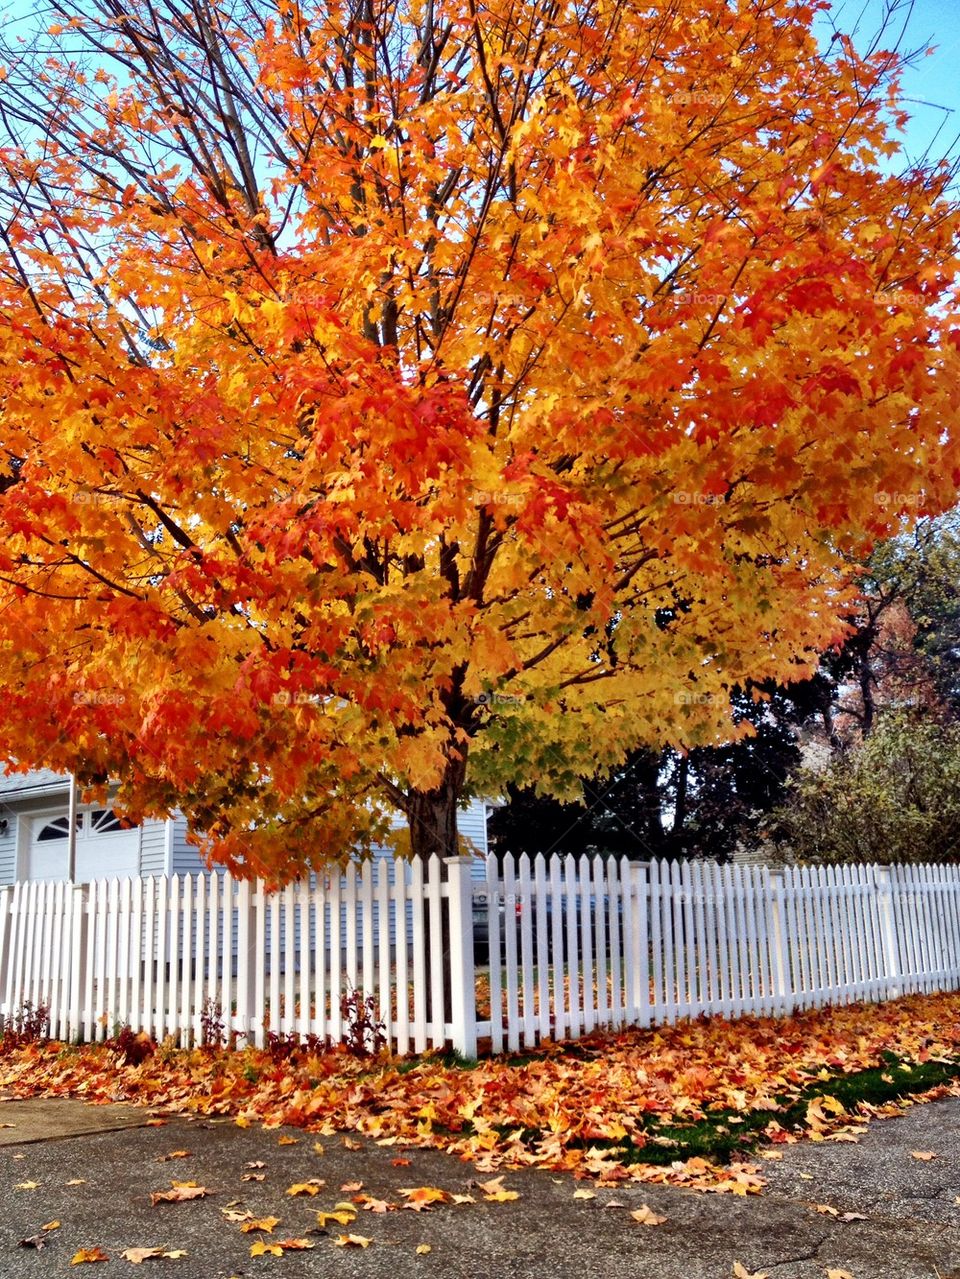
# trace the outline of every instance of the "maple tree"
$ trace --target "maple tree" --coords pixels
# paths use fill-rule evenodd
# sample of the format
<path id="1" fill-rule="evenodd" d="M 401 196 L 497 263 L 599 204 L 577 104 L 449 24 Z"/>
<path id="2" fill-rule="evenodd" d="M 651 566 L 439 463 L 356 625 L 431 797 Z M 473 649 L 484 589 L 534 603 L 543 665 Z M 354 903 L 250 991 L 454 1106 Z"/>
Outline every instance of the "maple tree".
<path id="1" fill-rule="evenodd" d="M 279 881 L 387 837 L 391 806 L 407 814 L 415 854 L 454 851 L 456 801 L 523 777 L 566 799 L 582 776 L 645 744 L 691 747 L 731 736 L 730 690 L 800 677 L 842 632 L 853 589 L 847 565 L 908 513 L 945 510 L 960 478 L 952 420 L 960 396 L 950 166 L 930 164 L 895 173 L 898 57 L 879 40 L 861 55 L 847 36 L 821 50 L 811 30 L 822 2 L 585 1 L 561 10 L 529 0 L 246 0 L 52 1 L 49 30 L 4 46 L 0 315 L 0 421 L 8 465 L 0 500 L 0 674 L 7 692 L 0 755 L 76 773 L 89 795 L 119 777 L 118 806 L 134 818 L 179 807 L 222 863 Z"/>

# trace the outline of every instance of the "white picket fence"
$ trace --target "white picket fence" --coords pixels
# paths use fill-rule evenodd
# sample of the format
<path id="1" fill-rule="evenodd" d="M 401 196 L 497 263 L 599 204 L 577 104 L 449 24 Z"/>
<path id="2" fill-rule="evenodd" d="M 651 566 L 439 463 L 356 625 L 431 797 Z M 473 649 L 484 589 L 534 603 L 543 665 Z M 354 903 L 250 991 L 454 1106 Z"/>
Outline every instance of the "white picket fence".
<path id="1" fill-rule="evenodd" d="M 545 1039 L 576 1038 L 597 1029 L 667 1023 L 701 1014 L 779 1014 L 819 1004 L 890 998 L 909 992 L 960 988 L 960 867 L 944 865 L 788 869 L 784 871 L 696 862 L 639 864 L 603 858 L 506 858 L 502 867 L 490 856 L 480 895 L 465 857 L 410 864 L 381 860 L 274 893 L 223 874 L 102 881 L 83 886 L 60 883 L 19 884 L 0 889 L 0 1016 L 12 1017 L 27 1003 L 48 1007 L 52 1034 L 65 1039 L 103 1040 L 120 1024 L 186 1044 L 201 1042 L 211 1014 L 229 1034 L 262 1046 L 270 1033 L 339 1042 L 348 1032 L 339 1000 L 352 989 L 375 1001 L 389 1046 L 399 1054 L 452 1045 L 469 1057 L 488 1042 L 493 1052 L 532 1047 Z M 489 962 L 477 963 L 475 940 L 489 938 Z"/>
<path id="2" fill-rule="evenodd" d="M 804 867 L 783 870 L 697 862 L 635 864 L 597 858 L 513 859 L 507 856 L 500 876 L 492 862 L 487 867 L 491 957 L 502 957 L 490 967 L 489 1019 L 476 1027 L 496 1052 L 529 1047 L 546 1038 L 576 1038 L 595 1029 L 668 1023 L 702 1014 L 783 1014 L 799 1008 L 960 987 L 960 865 Z"/>

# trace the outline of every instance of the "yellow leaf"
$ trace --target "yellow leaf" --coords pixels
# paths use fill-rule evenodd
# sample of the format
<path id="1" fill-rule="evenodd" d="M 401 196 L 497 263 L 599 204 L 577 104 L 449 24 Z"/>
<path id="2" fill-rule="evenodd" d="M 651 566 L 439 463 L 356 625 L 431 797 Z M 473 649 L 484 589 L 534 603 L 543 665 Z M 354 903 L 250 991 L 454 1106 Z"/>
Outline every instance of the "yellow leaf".
<path id="1" fill-rule="evenodd" d="M 428 1210 L 431 1204 L 445 1202 L 448 1197 L 446 1192 L 436 1187 L 418 1187 L 402 1189 L 398 1192 L 408 1200 L 404 1207 L 416 1211 Z"/>
<path id="2" fill-rule="evenodd" d="M 667 1220 L 667 1216 L 657 1215 L 648 1205 L 643 1204 L 640 1208 L 630 1213 L 630 1217 L 635 1221 L 641 1224 L 652 1226 L 658 1226 Z"/>
<path id="3" fill-rule="evenodd" d="M 363 1248 L 369 1247 L 372 1241 L 370 1238 L 354 1234 L 345 1234 L 337 1237 L 333 1242 L 335 1246 L 342 1247 L 348 1247 L 353 1246 Z"/>
<path id="4" fill-rule="evenodd" d="M 938 1155 L 934 1152 L 928 1151 L 911 1151 L 910 1153 L 912 1158 L 921 1161 L 929 1161 L 937 1159 Z"/>
<path id="5" fill-rule="evenodd" d="M 290 1196 L 315 1196 L 319 1193 L 319 1189 L 325 1184 L 323 1181 L 312 1181 L 304 1183 L 296 1183 L 287 1188 L 286 1194 Z"/>
<path id="6" fill-rule="evenodd" d="M 42 1230 L 47 1232 L 56 1230 L 60 1228 L 61 1224 L 60 1220 L 53 1220 L 41 1226 Z"/>
<path id="7" fill-rule="evenodd" d="M 846 1114 L 846 1107 L 837 1099 L 830 1095 L 824 1096 L 820 1099 L 821 1107 L 825 1112 L 836 1115 Z"/>
<path id="8" fill-rule="evenodd" d="M 317 1224 L 322 1229 L 326 1228 L 327 1223 L 331 1221 L 336 1222 L 338 1225 L 345 1226 L 352 1224 L 356 1219 L 356 1213 L 352 1211 L 317 1212 Z"/>
<path id="9" fill-rule="evenodd" d="M 749 1272 L 739 1261 L 735 1261 L 733 1265 L 733 1273 L 734 1279 L 769 1279 L 769 1272 Z"/>
<path id="10" fill-rule="evenodd" d="M 502 1184 L 504 1176 L 499 1176 L 483 1183 L 478 1184 L 483 1193 L 487 1202 L 505 1202 L 518 1199 L 519 1193 L 505 1189 Z"/>
<path id="11" fill-rule="evenodd" d="M 251 1245 L 250 1252 L 251 1257 L 270 1255 L 283 1257 L 283 1248 L 279 1244 L 260 1239 Z"/>
<path id="12" fill-rule="evenodd" d="M 578 1189 L 573 1193 L 573 1198 L 579 1200 L 591 1200 L 596 1198 L 596 1194 L 590 1190 L 584 1189 Z"/>
<path id="13" fill-rule="evenodd" d="M 14 1188 L 18 1190 L 28 1191 L 32 1191 L 39 1188 L 40 1184 L 29 1180 L 16 1184 Z"/>
<path id="14" fill-rule="evenodd" d="M 258 1231 L 268 1233 L 272 1233 L 274 1229 L 280 1222 L 280 1218 L 271 1216 L 262 1218 L 247 1220 L 242 1223 L 241 1228 L 241 1232 L 248 1233 Z"/>
<path id="15" fill-rule="evenodd" d="M 854 1276 L 848 1271 L 844 1269 L 828 1269 L 826 1273 L 826 1279 L 854 1279 Z"/>
<path id="16" fill-rule="evenodd" d="M 278 1140 L 278 1145 L 284 1146 L 296 1144 L 299 1144 L 300 1139 L 286 1135 L 282 1135 Z"/>
<path id="17" fill-rule="evenodd" d="M 416 1246 L 415 1251 L 416 1255 L 428 1255 L 432 1250 L 432 1246 L 426 1243 L 421 1243 Z"/>
<path id="18" fill-rule="evenodd" d="M 70 1264 L 73 1265 L 102 1262 L 108 1262 L 109 1256 L 98 1247 L 88 1249 L 79 1249 L 72 1258 Z"/>
<path id="19" fill-rule="evenodd" d="M 839 1210 L 827 1204 L 814 1204 L 814 1210 L 819 1213 L 824 1215 L 839 1216 Z"/>

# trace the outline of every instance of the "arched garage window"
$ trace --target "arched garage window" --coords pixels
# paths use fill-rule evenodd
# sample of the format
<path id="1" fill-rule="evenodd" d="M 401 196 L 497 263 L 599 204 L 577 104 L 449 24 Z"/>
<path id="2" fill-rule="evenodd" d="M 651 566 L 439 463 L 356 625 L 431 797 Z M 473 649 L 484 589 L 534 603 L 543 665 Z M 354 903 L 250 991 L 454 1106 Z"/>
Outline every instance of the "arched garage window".
<path id="1" fill-rule="evenodd" d="M 67 839 L 69 824 L 67 816 L 57 818 L 43 826 L 36 836 L 38 842 L 50 842 Z M 81 819 L 79 814 L 77 820 L 77 830 L 81 829 Z"/>

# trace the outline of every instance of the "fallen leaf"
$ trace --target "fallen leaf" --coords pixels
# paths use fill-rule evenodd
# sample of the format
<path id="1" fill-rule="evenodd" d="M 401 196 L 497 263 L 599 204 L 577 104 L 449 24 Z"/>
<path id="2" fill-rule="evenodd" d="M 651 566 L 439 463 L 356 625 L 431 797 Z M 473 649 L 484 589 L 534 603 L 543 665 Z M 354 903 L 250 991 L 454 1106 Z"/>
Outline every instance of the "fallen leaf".
<path id="1" fill-rule="evenodd" d="M 82 1185 L 86 1183 L 85 1179 L 77 1178 L 66 1181 L 64 1186 L 71 1187 Z"/>
<path id="2" fill-rule="evenodd" d="M 624 1202 L 616 1200 L 609 1200 L 601 1206 L 605 1209 L 623 1209 L 627 1206 Z"/>
<path id="3" fill-rule="evenodd" d="M 29 1180 L 16 1184 L 14 1188 L 17 1190 L 28 1191 L 32 1191 L 40 1187 L 41 1183 L 37 1183 Z"/>
<path id="4" fill-rule="evenodd" d="M 188 1150 L 176 1150 L 164 1155 L 158 1156 L 156 1162 L 164 1162 L 189 1157 L 192 1153 Z"/>
<path id="5" fill-rule="evenodd" d="M 285 1146 L 296 1144 L 299 1144 L 300 1140 L 299 1138 L 295 1138 L 287 1135 L 282 1135 L 278 1140 L 278 1145 Z"/>
<path id="6" fill-rule="evenodd" d="M 847 1212 L 841 1213 L 838 1219 L 842 1222 L 848 1222 L 858 1220 L 866 1220 L 868 1219 L 866 1215 L 861 1213 L 851 1211 Z"/>
<path id="7" fill-rule="evenodd" d="M 108 1255 L 98 1247 L 88 1249 L 79 1249 L 72 1258 L 70 1264 L 74 1265 L 90 1263 L 107 1262 L 109 1259 Z"/>
<path id="8" fill-rule="evenodd" d="M 652 1226 L 657 1226 L 664 1223 L 668 1217 L 659 1215 L 652 1210 L 648 1205 L 644 1204 L 638 1209 L 630 1212 L 630 1217 L 635 1221 L 641 1224 Z"/>
<path id="9" fill-rule="evenodd" d="M 765 1150 L 760 1152 L 761 1159 L 770 1160 L 783 1160 L 783 1152 L 770 1150 Z"/>
<path id="10" fill-rule="evenodd" d="M 348 1182 L 341 1185 L 340 1191 L 350 1193 L 360 1191 L 363 1187 L 363 1181 L 357 1181 L 355 1182 Z"/>
<path id="11" fill-rule="evenodd" d="M 519 1199 L 519 1193 L 505 1189 L 502 1184 L 504 1176 L 499 1176 L 486 1182 L 477 1183 L 483 1192 L 487 1202 L 506 1202 Z"/>
<path id="12" fill-rule="evenodd" d="M 938 1157 L 937 1153 L 929 1151 L 911 1151 L 910 1153 L 912 1158 L 921 1161 L 929 1161 L 937 1159 Z"/>
<path id="13" fill-rule="evenodd" d="M 289 1196 L 316 1196 L 325 1184 L 322 1180 L 314 1179 L 304 1183 L 295 1183 L 287 1188 L 286 1193 Z"/>
<path id="14" fill-rule="evenodd" d="M 18 1241 L 18 1247 L 28 1249 L 41 1249 L 47 1246 L 47 1241 L 42 1234 L 37 1235 L 25 1238 Z"/>
<path id="15" fill-rule="evenodd" d="M 348 1247 L 353 1246 L 363 1248 L 369 1247 L 372 1241 L 370 1238 L 354 1234 L 346 1234 L 339 1236 L 333 1240 L 334 1245 L 340 1247 Z"/>
<path id="16" fill-rule="evenodd" d="M 284 1251 L 295 1251 L 313 1249 L 316 1244 L 305 1238 L 299 1237 L 297 1238 L 289 1238 L 277 1241 L 277 1245 Z"/>
<path id="17" fill-rule="evenodd" d="M 239 1223 L 253 1219 L 253 1214 L 249 1211 L 229 1206 L 219 1209 L 227 1221 L 234 1223 Z"/>
<path id="18" fill-rule="evenodd" d="M 837 1217 L 839 1216 L 839 1210 L 832 1206 L 825 1204 L 815 1204 L 813 1206 L 815 1211 L 821 1214 Z"/>
<path id="19" fill-rule="evenodd" d="M 573 1193 L 573 1198 L 579 1200 L 591 1200 L 596 1198 L 596 1194 L 592 1191 L 585 1189 L 578 1189 Z"/>
<path id="20" fill-rule="evenodd" d="M 804 1180 L 813 1180 L 814 1178 L 812 1174 L 801 1172 L 799 1175 L 800 1178 Z"/>
<path id="21" fill-rule="evenodd" d="M 352 1224 L 356 1219 L 356 1214 L 352 1208 L 349 1212 L 336 1210 L 328 1212 L 317 1212 L 317 1223 L 319 1228 L 325 1229 L 328 1221 L 336 1222 L 338 1225 L 345 1226 Z"/>
<path id="22" fill-rule="evenodd" d="M 277 1243 L 260 1239 L 251 1245 L 250 1252 L 251 1257 L 270 1255 L 282 1257 L 283 1253 L 283 1248 Z"/>
<path id="23" fill-rule="evenodd" d="M 393 1167 L 406 1167 L 410 1166 L 411 1162 L 408 1158 L 396 1158 L 390 1161 Z"/>
<path id="24" fill-rule="evenodd" d="M 316 1141 L 313 1146 L 313 1151 L 318 1155 L 324 1155 L 324 1147 L 320 1141 Z"/>
<path id="25" fill-rule="evenodd" d="M 453 1205 L 468 1204 L 472 1204 L 476 1203 L 475 1198 L 469 1194 L 461 1194 L 453 1193 L 450 1198 Z"/>
<path id="26" fill-rule="evenodd" d="M 143 1247 L 125 1249 L 120 1255 L 131 1264 L 141 1264 L 145 1260 L 170 1258 L 175 1259 L 187 1255 L 184 1250 L 168 1251 L 158 1247 L 149 1248 Z"/>
<path id="27" fill-rule="evenodd" d="M 193 1181 L 181 1182 L 174 1181 L 170 1190 L 151 1193 L 151 1202 L 154 1207 L 161 1202 L 183 1202 L 205 1197 L 213 1192 Z"/>
<path id="28" fill-rule="evenodd" d="M 244 1221 L 241 1225 L 241 1231 L 245 1233 L 260 1231 L 267 1233 L 272 1233 L 276 1225 L 280 1223 L 281 1219 L 276 1217 L 270 1216 L 262 1218 L 253 1218 Z"/>
<path id="29" fill-rule="evenodd" d="M 261 1182 L 265 1181 L 267 1175 L 263 1173 L 252 1173 L 246 1173 L 241 1175 L 240 1179 L 242 1183 Z"/>
<path id="30" fill-rule="evenodd" d="M 848 1271 L 844 1269 L 828 1269 L 826 1272 L 826 1279 L 854 1279 L 853 1275 Z"/>
<path id="31" fill-rule="evenodd" d="M 257 1170 L 267 1167 L 266 1162 L 259 1160 L 254 1160 L 248 1161 L 242 1166 L 246 1169 Z"/>
<path id="32" fill-rule="evenodd" d="M 421 1243 L 416 1246 L 415 1251 L 416 1255 L 428 1255 L 432 1250 L 431 1244 Z"/>
<path id="33" fill-rule="evenodd" d="M 156 1127 L 167 1126 L 167 1120 L 159 1118 L 151 1118 L 146 1121 L 145 1126 Z"/>
<path id="34" fill-rule="evenodd" d="M 45 1232 L 50 1232 L 59 1229 L 61 1226 L 61 1222 L 55 1219 L 41 1226 L 41 1230 Z"/>
<path id="35" fill-rule="evenodd" d="M 734 1279 L 769 1279 L 769 1272 L 749 1272 L 739 1261 L 735 1261 L 733 1265 L 733 1273 Z"/>
<path id="36" fill-rule="evenodd" d="M 348 1150 L 355 1151 L 362 1149 L 362 1143 L 355 1140 L 349 1137 L 344 1137 L 342 1140 L 343 1147 Z"/>
<path id="37" fill-rule="evenodd" d="M 397 1210 L 398 1205 L 392 1203 L 384 1200 L 369 1196 L 361 1195 L 356 1200 L 363 1210 L 381 1214 Z"/>
<path id="38" fill-rule="evenodd" d="M 405 1197 L 408 1202 L 402 1206 L 408 1209 L 419 1211 L 429 1210 L 431 1204 L 446 1202 L 448 1198 L 447 1194 L 444 1190 L 433 1187 L 402 1188 L 399 1193 Z"/>

